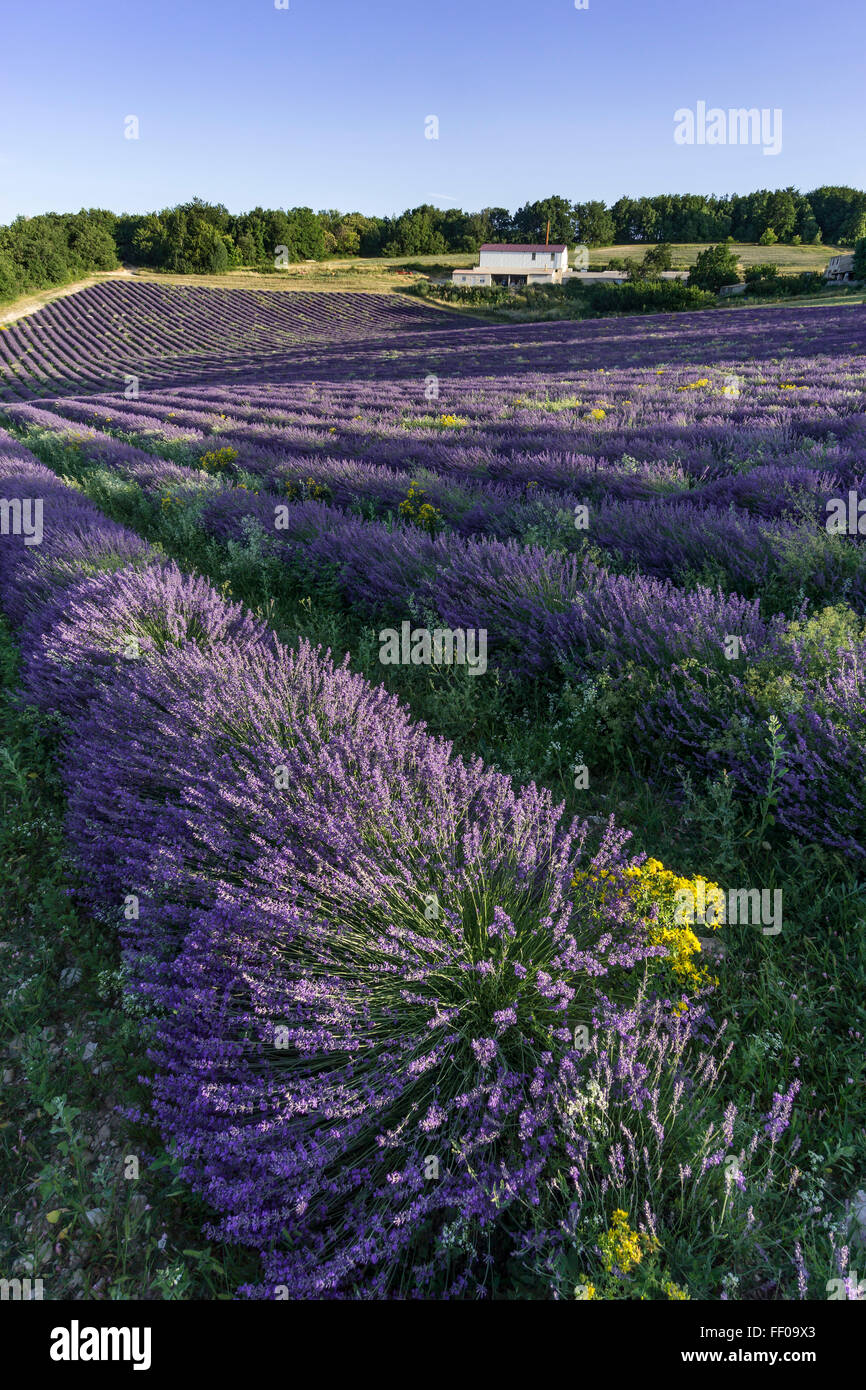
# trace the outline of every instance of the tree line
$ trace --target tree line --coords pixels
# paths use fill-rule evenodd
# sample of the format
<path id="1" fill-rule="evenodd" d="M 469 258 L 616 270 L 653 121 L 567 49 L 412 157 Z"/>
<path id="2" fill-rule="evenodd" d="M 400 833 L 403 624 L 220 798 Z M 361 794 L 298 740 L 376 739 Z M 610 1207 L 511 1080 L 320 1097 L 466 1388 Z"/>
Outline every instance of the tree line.
<path id="1" fill-rule="evenodd" d="M 484 242 L 544 241 L 549 223 L 551 241 L 590 247 L 617 244 L 741 241 L 746 242 L 852 246 L 866 235 L 866 193 L 855 188 L 826 186 L 804 194 L 793 188 L 722 197 L 671 193 L 647 198 L 621 198 L 609 207 L 603 201 L 575 202 L 556 196 L 525 204 L 514 212 L 494 206 L 474 212 L 423 205 L 389 218 L 300 207 L 232 213 L 224 206 L 197 199 L 159 212 L 132 215 L 91 208 L 74 214 L 49 214 L 17 219 L 0 230 L 0 301 L 28 292 L 73 281 L 95 271 L 116 268 L 121 261 L 179 273 L 220 273 L 240 265 L 271 270 L 278 264 L 345 257 L 405 257 L 459 253 L 473 255 Z"/>

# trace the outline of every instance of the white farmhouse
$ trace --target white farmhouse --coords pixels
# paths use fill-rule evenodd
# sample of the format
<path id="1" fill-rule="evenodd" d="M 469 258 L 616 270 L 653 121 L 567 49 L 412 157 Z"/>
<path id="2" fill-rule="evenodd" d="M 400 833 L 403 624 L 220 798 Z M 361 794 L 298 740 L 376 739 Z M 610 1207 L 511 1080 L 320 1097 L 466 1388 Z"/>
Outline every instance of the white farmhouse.
<path id="1" fill-rule="evenodd" d="M 568 268 L 568 252 L 566 244 L 524 244 L 488 243 L 481 246 L 478 267 L 454 270 L 451 282 L 460 285 L 516 285 L 561 283 Z"/>

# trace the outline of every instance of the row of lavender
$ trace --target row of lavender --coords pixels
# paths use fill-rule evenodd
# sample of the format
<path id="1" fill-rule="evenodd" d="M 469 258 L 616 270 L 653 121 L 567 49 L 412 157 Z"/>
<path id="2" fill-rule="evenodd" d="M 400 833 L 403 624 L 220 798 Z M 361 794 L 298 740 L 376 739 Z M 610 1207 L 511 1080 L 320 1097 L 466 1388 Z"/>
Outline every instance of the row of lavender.
<path id="1" fill-rule="evenodd" d="M 791 355 L 802 325 L 786 320 L 786 345 L 775 359 L 764 358 L 730 376 L 721 367 L 697 378 L 674 367 L 647 372 L 598 370 L 554 378 L 513 370 L 493 380 L 464 375 L 479 333 L 465 328 L 448 355 L 447 399 L 466 414 L 430 413 L 426 390 L 393 377 L 370 388 L 361 379 L 343 388 L 330 362 L 327 381 L 274 389 L 262 381 L 249 388 L 148 389 L 146 400 L 102 396 L 57 402 L 62 416 L 139 437 L 150 434 L 176 452 L 218 440 L 236 459 L 228 471 L 273 489 L 324 498 L 369 516 L 400 509 L 409 520 L 420 513 L 429 530 L 443 523 L 460 534 L 536 540 L 553 548 L 582 549 L 586 540 L 650 576 L 691 582 L 697 576 L 749 597 L 761 594 L 768 611 L 793 611 L 798 596 L 821 601 L 840 595 L 862 610 L 866 583 L 858 529 L 827 543 L 826 510 L 862 489 L 866 431 L 864 358 L 852 354 L 822 360 Z M 151 321 L 149 287 L 126 287 L 133 304 L 112 301 L 120 287 L 100 287 L 106 313 L 134 340 Z M 275 342 L 270 318 L 305 326 L 304 308 L 276 311 L 277 296 L 263 296 L 257 360 L 262 371 Z M 212 325 L 199 322 L 214 297 L 177 294 L 182 329 L 193 346 L 209 342 Z M 50 324 L 42 324 L 34 338 L 49 368 L 61 349 Z M 824 317 L 809 335 L 825 349 L 839 327 Z M 569 514 L 593 503 L 591 524 L 584 533 L 569 524 Z M 430 366 L 453 335 L 432 332 L 427 335 Z M 234 333 L 246 302 L 224 314 L 226 335 Z M 678 356 L 692 357 L 694 337 L 684 326 Z M 164 353 L 180 352 L 170 318 Z M 376 360 L 375 339 L 352 358 Z M 383 326 L 383 309 L 377 305 L 369 321 Z M 748 333 L 764 321 L 750 315 Z"/>
<path id="2" fill-rule="evenodd" d="M 212 290 L 117 281 L 96 286 L 43 307 L 35 321 L 25 317 L 3 331 L 0 341 L 0 398 L 42 394 L 62 383 L 94 384 L 124 363 L 159 380 L 170 376 L 172 366 L 182 362 L 194 380 L 209 362 L 219 361 L 224 369 L 233 356 L 241 367 L 254 353 L 259 363 L 314 339 L 341 340 L 416 331 L 425 326 L 431 315 L 415 301 L 382 295 L 256 293 L 243 290 Z M 441 316 L 443 328 L 461 322 L 447 313 Z"/>
<path id="3" fill-rule="evenodd" d="M 0 332 L 0 399 L 26 399 L 78 384 L 89 390 L 118 390 L 126 373 L 138 375 L 146 385 L 199 386 L 208 379 L 246 381 L 261 387 L 268 382 L 395 380 L 422 382 L 433 372 L 454 381 L 485 378 L 502 383 L 526 370 L 557 376 L 579 370 L 657 366 L 661 363 L 728 364 L 775 359 L 781 365 L 819 354 L 844 360 L 866 348 L 866 309 L 784 309 L 784 341 L 780 343 L 778 309 L 650 316 L 576 323 L 482 327 L 392 296 L 253 294 L 243 291 L 198 291 L 159 285 L 112 282 L 60 301 Z"/>
<path id="4" fill-rule="evenodd" d="M 393 699 L 307 646 L 289 652 L 256 620 L 204 583 L 158 561 L 142 540 L 111 521 L 0 433 L 0 481 L 9 501 L 39 498 L 44 512 L 41 545 L 5 533 L 0 542 L 0 597 L 20 635 L 27 698 L 62 716 L 69 830 L 88 902 L 117 916 L 130 984 L 148 1000 L 153 1115 L 191 1182 L 219 1214 L 218 1235 L 262 1250 L 265 1282 L 245 1292 L 260 1297 L 365 1297 L 482 1294 L 489 1285 L 488 1248 L 547 1261 L 564 1245 L 589 1191 L 638 1194 L 649 1143 L 657 1211 L 646 1208 L 646 1230 L 655 1232 L 666 1201 L 700 1190 L 696 1200 L 717 1203 L 709 1174 L 732 1147 L 751 1163 L 763 1145 L 770 1155 L 787 1123 L 793 1092 L 780 1096 L 760 1132 L 728 1110 L 713 1147 L 706 1106 L 719 1075 L 711 1022 L 701 1005 L 684 1014 L 644 994 L 639 978 L 657 957 L 627 884 L 623 834 L 611 825 L 592 859 L 580 829 L 532 785 L 515 794 L 509 781 L 425 734 Z M 591 1094 L 631 1137 L 629 1150 L 594 1141 L 578 1097 Z M 728 1194 L 729 1221 L 754 1222 L 743 1193 Z M 591 885 L 602 870 L 608 886 L 600 897 Z"/>
<path id="5" fill-rule="evenodd" d="M 761 616 L 759 601 L 700 585 L 687 592 L 667 581 L 611 574 L 586 558 L 510 541 L 427 534 L 417 528 L 362 520 L 321 502 L 284 503 L 280 495 L 250 492 L 94 432 L 82 431 L 66 445 L 61 466 L 86 478 L 95 466 L 135 482 L 164 521 L 175 510 L 219 541 L 241 543 L 259 558 L 337 587 L 343 599 L 369 618 L 396 623 L 409 619 L 425 625 L 431 613 L 453 630 L 485 631 L 488 651 L 504 668 L 541 677 L 556 667 L 595 690 L 597 677 L 612 683 L 632 711 L 634 748 L 648 757 L 657 775 L 672 776 L 683 766 L 714 775 L 727 769 L 741 793 L 758 799 L 768 794 L 774 761 L 781 759 L 785 775 L 776 790 L 778 821 L 803 838 L 857 854 L 866 846 L 866 798 L 849 771 L 861 763 L 866 734 L 863 682 L 866 634 L 849 609 L 833 606 L 814 614 Z M 57 416 L 21 407 L 32 425 L 49 426 L 57 439 Z M 768 744 L 768 724 L 775 716 L 780 731 L 776 748 Z"/>
<path id="6" fill-rule="evenodd" d="M 56 408 L 7 405 L 7 418 L 23 423 L 40 422 L 62 430 L 72 421 L 85 421 L 184 462 L 196 458 L 247 485 L 285 493 L 291 498 L 316 497 L 367 516 L 397 516 L 435 530 L 445 526 L 461 535 L 537 540 L 553 548 L 576 550 L 591 542 L 650 576 L 678 580 L 702 574 L 743 595 L 768 594 L 777 607 L 790 609 L 797 594 L 820 600 L 844 594 L 860 611 L 866 608 L 866 557 L 856 525 L 828 538 L 827 521 L 841 503 L 847 510 L 849 493 L 866 493 L 863 453 L 852 442 L 844 453 L 837 439 L 824 448 L 813 437 L 799 439 L 797 451 L 785 447 L 786 433 L 776 427 L 775 452 L 767 448 L 760 462 L 737 465 L 726 448 L 722 460 L 715 440 L 703 450 L 695 429 L 693 446 L 684 460 L 609 456 L 601 439 L 594 453 L 484 453 L 479 444 L 426 446 L 421 452 L 427 463 L 411 470 L 372 460 L 381 449 L 362 440 L 356 457 L 333 455 L 331 441 L 299 442 L 283 429 L 245 431 L 211 415 L 212 432 L 190 431 L 187 413 L 169 396 L 180 425 L 157 420 L 153 401 L 128 410 L 106 401 L 97 409 L 76 401 L 51 402 Z M 712 464 L 700 454 L 714 451 Z"/>
<path id="7" fill-rule="evenodd" d="M 623 458 L 669 464 L 671 487 L 689 486 L 750 467 L 755 461 L 793 462 L 850 475 L 862 462 L 866 421 L 866 357 L 843 359 L 800 358 L 783 366 L 765 359 L 737 375 L 722 367 L 697 376 L 676 366 L 653 371 L 569 372 L 552 377 L 513 368 L 496 379 L 431 375 L 406 382 L 388 378 L 370 386 L 361 379 L 348 388 L 335 381 L 274 386 L 159 389 L 144 376 L 131 378 L 133 398 L 117 393 L 62 398 L 61 407 L 83 423 L 195 442 L 214 436 L 257 457 L 316 458 L 317 452 L 393 465 L 409 461 L 452 475 L 486 478 L 511 470 L 515 456 L 539 456 L 536 483 L 549 486 L 557 480 L 544 467 L 547 452 L 564 464 L 572 454 L 614 464 Z"/>

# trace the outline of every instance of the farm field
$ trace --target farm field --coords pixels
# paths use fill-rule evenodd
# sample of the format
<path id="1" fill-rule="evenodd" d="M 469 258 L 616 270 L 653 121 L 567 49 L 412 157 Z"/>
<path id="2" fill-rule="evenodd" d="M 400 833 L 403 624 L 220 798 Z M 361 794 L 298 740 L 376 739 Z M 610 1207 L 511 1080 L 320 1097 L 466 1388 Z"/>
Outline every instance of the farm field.
<path id="1" fill-rule="evenodd" d="M 828 1283 L 854 1298 L 866 1224 L 866 792 L 866 556 L 856 507 L 866 488 L 866 306 L 807 306 L 496 326 L 393 295 L 174 285 L 162 278 L 102 283 L 54 301 L 0 331 L 2 798 L 10 946 L 3 956 L 6 1100 L 0 1160 L 18 1172 L 0 1229 L 3 1264 L 100 1298 L 826 1299 Z M 138 1156 L 144 1201 L 120 1177 L 120 1155 Z"/>
<path id="2" fill-rule="evenodd" d="M 842 248 L 821 244 L 796 246 L 784 244 L 765 246 L 756 243 L 734 242 L 732 248 L 744 270 L 756 265 L 771 263 L 778 266 L 780 274 L 793 274 L 808 271 L 824 271 L 830 257 L 839 253 Z M 643 251 L 654 248 L 654 243 L 612 245 L 590 248 L 590 269 L 602 268 L 610 259 L 633 257 L 641 261 Z M 694 264 L 699 254 L 714 243 L 683 243 L 671 244 L 672 269 L 685 270 Z"/>
<path id="3" fill-rule="evenodd" d="M 394 293 L 423 278 L 449 275 L 454 268 L 474 263 L 477 257 L 470 252 L 396 257 L 362 257 L 292 263 L 277 273 L 262 273 L 250 267 L 240 267 L 217 274 L 174 274 L 136 265 L 90 277 L 90 281 L 80 287 L 67 286 L 31 294 L 10 303 L 0 303 L 0 326 L 81 289 L 116 279 L 131 279 L 139 282 L 202 288 L 274 292 Z M 744 270 L 759 263 L 775 263 L 783 274 L 795 274 L 806 270 L 823 271 L 829 258 L 840 249 L 830 246 L 771 246 L 737 243 L 734 247 Z M 634 258 L 640 261 L 652 243 L 614 245 L 591 248 L 589 266 L 593 271 L 605 267 L 610 259 Z M 682 244 L 672 246 L 673 268 L 687 270 L 711 243 Z"/>
<path id="4" fill-rule="evenodd" d="M 343 285 L 348 289 L 399 288 L 405 283 L 407 269 L 417 267 L 425 274 L 449 273 L 451 269 L 478 262 L 474 252 L 444 252 L 436 255 L 422 254 L 398 257 L 361 257 L 293 263 L 275 275 L 260 275 L 250 268 L 242 268 L 219 275 L 194 277 L 194 281 L 215 286 L 227 284 L 239 287 L 257 280 L 268 288 L 336 289 Z M 780 244 L 765 246 L 755 243 L 734 243 L 733 248 L 744 269 L 756 264 L 774 263 L 782 273 L 799 273 L 806 270 L 823 271 L 830 257 L 839 252 L 840 248 L 823 244 L 799 246 Z M 646 251 L 655 247 L 655 242 L 614 244 L 590 247 L 589 269 L 601 269 L 612 259 L 634 258 L 640 261 Z M 714 243 L 676 243 L 671 246 L 673 269 L 684 270 L 694 264 L 698 255 Z M 135 271 L 136 278 L 150 278 L 162 282 L 189 283 L 190 276 L 151 271 L 139 266 Z"/>
<path id="5" fill-rule="evenodd" d="M 58 298 L 64 298 L 81 290 L 116 279 L 200 288 L 278 292 L 364 292 L 387 293 L 404 289 L 413 281 L 431 274 L 450 273 L 451 267 L 464 263 L 466 255 L 422 256 L 393 259 L 380 257 L 326 262 L 313 261 L 293 263 L 279 272 L 263 272 L 250 267 L 239 267 L 220 273 L 173 273 L 140 266 L 125 266 L 120 270 L 98 273 L 79 283 L 27 294 L 14 301 L 0 301 L 0 324 L 12 322 L 25 314 L 29 314 Z"/>

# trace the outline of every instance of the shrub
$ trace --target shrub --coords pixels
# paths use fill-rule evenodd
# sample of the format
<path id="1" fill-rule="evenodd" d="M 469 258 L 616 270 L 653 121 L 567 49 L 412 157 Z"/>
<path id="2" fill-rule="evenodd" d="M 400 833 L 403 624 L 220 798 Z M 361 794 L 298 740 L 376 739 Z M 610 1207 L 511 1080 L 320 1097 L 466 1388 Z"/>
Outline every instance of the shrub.
<path id="1" fill-rule="evenodd" d="M 723 244 L 710 247 L 699 253 L 695 264 L 691 268 L 687 285 L 717 294 L 723 286 L 739 283 L 738 263 L 736 256 L 729 246 Z"/>
<path id="2" fill-rule="evenodd" d="M 642 280 L 619 285 L 596 282 L 583 287 L 586 300 L 591 311 L 596 314 L 665 312 L 708 307 L 714 303 L 714 297 L 702 290 L 678 280 L 666 281 Z"/>
<path id="3" fill-rule="evenodd" d="M 756 280 L 762 280 L 773 279 L 777 277 L 779 273 L 777 264 L 771 263 L 759 263 L 746 269 L 744 273 L 744 280 L 748 284 Z"/>
<path id="4" fill-rule="evenodd" d="M 643 262 L 643 267 L 646 272 L 670 271 L 672 267 L 672 248 L 669 243 L 661 242 L 646 251 Z"/>

